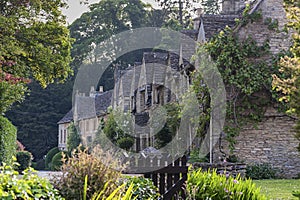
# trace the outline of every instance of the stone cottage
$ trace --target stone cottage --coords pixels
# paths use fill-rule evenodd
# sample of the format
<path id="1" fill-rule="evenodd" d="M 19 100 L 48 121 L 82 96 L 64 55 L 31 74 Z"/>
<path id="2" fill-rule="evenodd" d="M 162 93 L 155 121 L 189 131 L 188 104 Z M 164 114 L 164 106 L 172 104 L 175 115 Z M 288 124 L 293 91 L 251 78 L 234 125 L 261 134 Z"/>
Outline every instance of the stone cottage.
<path id="1" fill-rule="evenodd" d="M 118 71 L 116 75 L 116 87 L 111 91 L 96 91 L 92 87 L 89 95 L 78 94 L 80 97 L 77 103 L 84 106 L 86 102 L 90 102 L 89 105 L 95 105 L 92 109 L 90 107 L 77 110 L 69 111 L 63 119 L 58 122 L 59 126 L 59 149 L 66 149 L 67 128 L 75 118 L 79 121 L 79 125 L 81 134 L 86 136 L 86 143 L 91 142 L 100 120 L 104 116 L 109 106 L 116 107 L 121 107 L 125 112 L 128 111 L 135 114 L 135 122 L 139 125 L 145 125 L 149 109 L 157 104 L 163 105 L 168 102 L 177 100 L 176 98 L 164 84 L 166 77 L 171 74 L 175 77 L 183 71 L 181 67 L 183 63 L 180 55 L 174 55 L 167 53 L 144 53 L 143 60 L 125 71 Z M 287 178 L 292 178 L 300 175 L 300 155 L 296 148 L 299 142 L 295 138 L 292 129 L 295 123 L 295 119 L 277 111 L 275 107 L 271 106 L 267 108 L 262 121 L 258 123 L 256 127 L 248 126 L 244 128 L 236 138 L 234 154 L 247 163 L 268 163 L 279 170 L 278 175 Z M 261 12 L 262 18 L 260 21 L 250 23 L 245 26 L 235 26 L 235 19 L 240 18 L 245 6 L 245 1 L 239 0 L 224 0 L 222 6 L 222 12 L 218 15 L 202 15 L 194 20 L 194 30 L 183 31 L 184 34 L 188 35 L 196 40 L 199 33 L 199 28 L 202 20 L 206 38 L 210 38 L 227 26 L 234 27 L 238 35 L 241 39 L 251 37 L 256 40 L 258 44 L 262 44 L 268 39 L 272 56 L 283 50 L 287 50 L 291 44 L 290 41 L 290 35 L 283 30 L 287 21 L 285 11 L 283 7 L 283 0 L 261 0 L 251 1 L 250 14 L 257 11 Z M 148 146 L 153 145 L 153 138 L 149 137 L 150 132 L 139 132 L 137 125 L 136 132 L 140 134 L 134 148 L 140 150 Z M 222 146 L 222 150 L 228 153 L 228 144 L 224 138 L 221 138 L 221 145 L 216 145 L 214 154 L 215 162 L 220 155 L 219 146 Z M 188 76 L 181 76 L 182 78 L 178 81 L 178 85 L 181 90 L 186 90 L 191 82 Z M 147 66 L 150 64 L 155 68 L 154 73 L 149 71 Z M 161 68 L 159 64 L 168 65 L 170 68 Z M 270 24 L 276 24 L 275 30 L 269 27 Z M 148 84 L 150 80 L 155 80 L 155 84 Z"/>

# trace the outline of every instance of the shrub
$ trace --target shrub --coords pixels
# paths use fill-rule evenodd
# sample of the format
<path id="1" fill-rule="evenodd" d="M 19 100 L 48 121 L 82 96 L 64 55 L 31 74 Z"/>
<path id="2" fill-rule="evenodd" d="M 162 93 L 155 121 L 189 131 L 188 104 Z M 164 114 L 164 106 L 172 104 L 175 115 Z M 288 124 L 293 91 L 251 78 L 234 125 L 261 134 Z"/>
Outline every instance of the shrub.
<path id="1" fill-rule="evenodd" d="M 61 167 L 63 163 L 62 160 L 63 158 L 63 154 L 66 155 L 66 152 L 61 152 L 63 151 L 59 152 L 53 156 L 51 163 L 51 170 L 55 171 L 60 170 Z"/>
<path id="2" fill-rule="evenodd" d="M 104 200 L 108 199 L 113 200 L 131 200 L 136 198 L 132 198 L 133 194 L 133 184 L 130 184 L 129 187 L 125 188 L 126 184 L 124 184 L 120 186 L 110 193 L 108 197 L 107 198 L 103 195 L 107 193 L 106 191 L 110 182 L 107 182 L 102 190 L 99 192 L 94 193 L 91 199 L 92 200 Z M 85 176 L 85 180 L 83 194 L 83 200 L 86 200 L 87 198 L 87 191 L 88 183 L 87 176 Z M 125 191 L 126 188 L 126 193 Z M 122 195 L 123 194 L 125 195 Z"/>
<path id="3" fill-rule="evenodd" d="M 192 150 L 191 150 L 189 159 L 189 163 L 202 162 L 207 162 L 209 161 L 207 157 L 208 156 L 202 155 L 200 158 L 199 154 L 199 150 L 194 149 Z"/>
<path id="4" fill-rule="evenodd" d="M 6 118 L 2 116 L 0 116 L 0 164 L 3 162 L 10 164 L 12 164 L 13 160 L 12 159 L 16 154 L 16 144 L 17 136 L 16 138 L 17 131 L 16 127 Z"/>
<path id="5" fill-rule="evenodd" d="M 248 178 L 255 179 L 271 179 L 276 178 L 276 171 L 270 164 L 264 163 L 262 164 L 258 164 L 248 165 L 246 169 L 246 175 Z"/>
<path id="6" fill-rule="evenodd" d="M 117 145 L 121 148 L 127 150 L 128 150 L 132 147 L 134 143 L 134 139 L 130 137 L 126 137 L 122 138 L 121 137 L 118 141 L 117 139 Z"/>
<path id="7" fill-rule="evenodd" d="M 255 184 L 250 180 L 243 180 L 239 175 L 235 178 L 230 176 L 222 175 L 218 175 L 215 170 L 213 171 L 204 172 L 200 169 L 193 171 L 188 174 L 187 187 L 187 193 L 188 199 L 198 200 L 209 199 L 219 200 L 224 199 L 256 200 L 262 200 L 266 197 L 260 194 L 260 189 L 255 187 Z"/>
<path id="8" fill-rule="evenodd" d="M 12 167 L 5 165 L 0 168 L 0 200 L 9 200 L 13 199 L 24 200 L 43 199 L 54 200 L 61 200 L 63 199 L 59 194 L 58 190 L 53 187 L 48 180 L 38 177 L 32 169 L 26 169 L 23 173 L 23 178 L 18 178 L 19 174 L 16 170 L 15 172 Z"/>
<path id="9" fill-rule="evenodd" d="M 83 199 L 83 188 L 86 175 L 88 179 L 87 195 L 87 199 L 91 199 L 94 193 L 102 190 L 107 182 L 111 182 L 110 183 L 104 195 L 110 194 L 113 190 L 117 188 L 117 180 L 121 175 L 121 173 L 111 168 L 114 167 L 118 167 L 119 163 L 113 159 L 109 152 L 104 153 L 100 148 L 96 148 L 90 153 L 87 152 L 87 150 L 82 151 L 79 146 L 78 150 L 73 152 L 72 156 L 67 161 L 63 158 L 62 173 L 60 176 L 54 177 L 53 181 L 56 188 L 58 188 L 62 195 L 67 199 Z"/>
<path id="10" fill-rule="evenodd" d="M 132 184 L 133 186 L 132 194 L 137 200 L 152 199 L 158 199 L 160 195 L 157 187 L 153 185 L 153 182 L 149 179 L 148 179 L 141 177 L 129 177 L 127 178 L 126 191 Z"/>
<path id="11" fill-rule="evenodd" d="M 33 158 L 31 153 L 27 151 L 18 151 L 16 155 L 17 163 L 19 163 L 18 170 L 21 171 L 22 171 L 30 167 L 31 166 L 31 162 Z"/>
<path id="12" fill-rule="evenodd" d="M 46 160 L 42 159 L 35 162 L 32 162 L 31 168 L 32 167 L 36 170 L 45 170 L 45 161 Z"/>
<path id="13" fill-rule="evenodd" d="M 53 156 L 59 152 L 59 151 L 58 147 L 55 147 L 50 150 L 49 151 L 46 155 L 45 162 L 45 168 L 47 169 L 51 169 L 51 162 L 53 158 Z"/>

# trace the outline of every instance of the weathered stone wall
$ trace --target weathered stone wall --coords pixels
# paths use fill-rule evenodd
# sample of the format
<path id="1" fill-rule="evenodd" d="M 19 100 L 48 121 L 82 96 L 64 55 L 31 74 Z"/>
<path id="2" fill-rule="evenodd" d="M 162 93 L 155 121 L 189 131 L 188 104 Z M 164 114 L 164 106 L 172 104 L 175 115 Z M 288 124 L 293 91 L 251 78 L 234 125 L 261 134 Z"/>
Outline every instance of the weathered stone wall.
<path id="1" fill-rule="evenodd" d="M 300 152 L 296 150 L 299 142 L 295 137 L 295 134 L 292 130 L 295 123 L 295 119 L 280 113 L 276 110 L 270 107 L 266 112 L 262 121 L 255 126 L 246 126 L 235 139 L 236 141 L 235 149 L 233 153 L 235 155 L 242 161 L 248 164 L 259 163 L 268 163 L 278 170 L 278 176 L 286 178 L 296 178 L 300 172 Z M 222 141 L 223 150 L 229 155 L 228 142 L 224 138 Z M 216 152 L 214 156 L 216 160 L 220 156 L 220 152 Z"/>
<path id="2" fill-rule="evenodd" d="M 270 50 L 272 54 L 276 54 L 283 50 L 287 50 L 291 46 L 290 35 L 283 30 L 284 26 L 287 22 L 285 11 L 283 5 L 283 0 L 263 0 L 259 5 L 256 10 L 256 12 L 262 12 L 262 19 L 248 24 L 244 27 L 240 28 L 238 32 L 240 39 L 251 37 L 257 41 L 261 45 L 267 40 L 269 40 Z M 272 30 L 269 26 L 268 20 L 272 20 L 271 23 L 278 21 L 278 27 Z"/>

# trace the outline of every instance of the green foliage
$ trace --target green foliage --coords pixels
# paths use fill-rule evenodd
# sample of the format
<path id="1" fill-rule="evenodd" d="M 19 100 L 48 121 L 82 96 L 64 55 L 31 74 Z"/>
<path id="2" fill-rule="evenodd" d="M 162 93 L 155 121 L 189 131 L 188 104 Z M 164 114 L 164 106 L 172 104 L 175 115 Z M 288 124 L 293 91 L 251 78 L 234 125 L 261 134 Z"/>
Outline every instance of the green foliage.
<path id="1" fill-rule="evenodd" d="M 65 25 L 65 20 L 60 8 L 65 7 L 66 4 L 59 0 L 50 3 L 45 0 L 40 0 L 29 2 L 24 1 L 20 2 L 11 0 L 5 0 L 0 2 L 0 25 L 1 29 L 0 38 L 1 43 L 0 50 L 0 82 L 6 82 L 1 84 L 1 89 L 13 91 L 11 96 L 7 95 L 7 91 L 1 92 L 3 100 L 0 110 L 2 112 L 6 111 L 10 105 L 14 102 L 22 100 L 26 91 L 26 85 L 29 81 L 29 78 L 34 78 L 44 87 L 53 82 L 65 80 L 72 72 L 69 64 L 71 60 L 70 52 L 71 46 L 71 40 L 69 35 L 69 31 Z"/>
<path id="2" fill-rule="evenodd" d="M 227 124 L 225 128 L 226 138 L 229 142 L 230 149 L 233 150 L 235 143 L 234 137 L 238 135 L 241 128 L 249 122 L 253 123 L 260 121 L 264 113 L 264 108 L 269 104 L 276 102 L 276 93 L 272 91 L 272 74 L 280 74 L 279 71 L 278 63 L 274 62 L 271 64 L 266 61 L 270 59 L 268 41 L 265 41 L 263 45 L 259 46 L 252 38 L 239 39 L 233 29 L 226 27 L 224 31 L 222 31 L 211 39 L 205 46 L 205 47 L 215 62 L 222 76 L 227 91 Z M 248 23 L 253 20 L 258 20 L 262 17 L 259 13 L 248 15 L 248 6 L 244 14 L 245 23 Z"/>
<path id="3" fill-rule="evenodd" d="M 132 186 L 133 186 L 132 191 L 132 196 L 136 198 L 138 200 L 150 199 L 153 200 L 158 199 L 160 195 L 157 187 L 154 186 L 152 180 L 141 177 L 128 177 L 126 181 L 126 188 L 125 186 L 126 191 Z"/>
<path id="4" fill-rule="evenodd" d="M 9 200 L 13 199 L 24 200 L 45 199 L 54 200 L 63 200 L 63 198 L 59 195 L 59 191 L 52 186 L 49 181 L 43 178 L 38 177 L 32 169 L 28 169 L 23 172 L 22 178 L 19 178 L 19 173 L 13 170 L 13 168 L 7 165 L 5 165 L 0 167 L 0 198 L 4 200 Z"/>
<path id="5" fill-rule="evenodd" d="M 69 152 L 71 152 L 75 149 L 80 145 L 81 141 L 80 133 L 78 132 L 79 128 L 78 126 L 77 126 L 72 122 L 68 128 L 67 144 L 67 148 Z"/>
<path id="6" fill-rule="evenodd" d="M 45 162 L 45 168 L 47 169 L 51 169 L 51 163 L 53 156 L 57 154 L 59 151 L 58 147 L 56 147 L 52 148 L 46 155 Z"/>
<path id="7" fill-rule="evenodd" d="M 174 30 L 178 30 L 182 29 L 187 28 L 191 25 L 191 21 L 190 21 L 192 14 L 194 11 L 193 3 L 197 1 L 193 0 L 181 0 L 177 1 L 173 0 L 154 0 L 157 2 L 164 12 L 164 17 L 165 25 L 163 26 L 171 28 Z"/>
<path id="8" fill-rule="evenodd" d="M 260 194 L 260 189 L 256 187 L 254 183 L 250 180 L 243 180 L 239 175 L 235 178 L 230 176 L 226 178 L 226 175 L 218 175 L 215 170 L 213 171 L 203 172 L 200 168 L 199 170 L 193 171 L 188 174 L 187 187 L 187 191 L 188 199 L 194 200 L 211 199 L 217 200 L 226 199 L 257 200 L 267 199 L 264 196 Z"/>
<path id="9" fill-rule="evenodd" d="M 127 150 L 128 150 L 132 147 L 134 143 L 134 139 L 130 137 L 123 137 L 125 138 L 121 138 L 117 140 L 117 145 L 121 148 Z"/>
<path id="10" fill-rule="evenodd" d="M 62 159 L 66 157 L 65 156 L 67 152 L 60 151 L 62 152 L 59 152 L 53 156 L 51 163 L 51 170 L 55 171 L 59 171 L 63 163 Z"/>
<path id="11" fill-rule="evenodd" d="M 12 159 L 16 154 L 16 143 L 17 137 L 16 139 L 17 130 L 10 121 L 6 118 L 2 116 L 0 116 L 0 164 L 3 162 L 10 164 L 12 164 Z"/>
<path id="12" fill-rule="evenodd" d="M 300 200 L 300 191 L 293 191 L 292 195 L 296 197 L 298 197 L 299 200 Z"/>
<path id="13" fill-rule="evenodd" d="M 246 175 L 248 178 L 260 180 L 261 179 L 272 179 L 276 178 L 276 171 L 271 165 L 266 163 L 261 163 L 263 164 L 259 164 L 247 165 L 246 171 Z"/>
<path id="14" fill-rule="evenodd" d="M 265 25 L 267 25 L 269 30 L 276 30 L 278 27 L 278 20 L 277 19 L 273 20 L 272 18 L 266 18 L 264 22 Z"/>
<path id="15" fill-rule="evenodd" d="M 17 163 L 19 163 L 18 170 L 21 171 L 22 171 L 30 167 L 31 166 L 31 162 L 33 158 L 31 153 L 27 151 L 18 151 L 16 155 Z"/>
<path id="16" fill-rule="evenodd" d="M 71 98 L 73 84 L 74 84 L 72 80 L 68 80 L 65 84 L 51 84 L 44 90 L 37 82 L 33 82 L 28 85 L 31 92 L 21 104 L 15 104 L 10 111 L 6 112 L 7 119 L 8 117 L 18 129 L 18 140 L 22 142 L 28 151 L 30 151 L 33 155 L 35 163 L 36 162 L 42 159 L 47 153 L 47 152 L 58 144 L 58 135 L 57 122 L 71 109 L 72 103 L 72 96 Z"/>
<path id="17" fill-rule="evenodd" d="M 202 162 L 207 162 L 209 161 L 207 157 L 202 155 L 203 156 L 199 155 L 199 151 L 194 149 L 192 150 L 191 150 L 189 159 L 189 163 Z"/>
<path id="18" fill-rule="evenodd" d="M 165 110 L 167 118 L 166 117 L 166 122 L 164 126 L 155 136 L 155 147 L 158 149 L 165 146 L 165 145 L 169 143 L 176 134 L 176 132 L 180 124 L 180 115 L 181 109 L 179 104 L 175 102 L 171 102 L 164 105 L 163 107 Z M 161 121 L 159 113 L 156 113 L 154 121 L 150 123 L 154 125 L 151 127 L 155 127 L 155 124 L 160 124 Z"/>
<path id="19" fill-rule="evenodd" d="M 218 14 L 221 10 L 220 6 L 221 4 L 220 0 L 202 0 L 201 3 L 201 4 L 203 8 L 204 13 L 207 14 Z"/>
<path id="20" fill-rule="evenodd" d="M 156 25 L 151 18 L 154 11 L 148 6 L 139 0 L 103 0 L 98 3 L 92 4 L 90 6 L 90 11 L 85 13 L 70 26 L 71 36 L 77 39 L 73 46 L 72 54 L 75 59 L 75 62 L 81 63 L 85 57 L 89 54 L 92 49 L 90 45 L 94 42 L 95 44 L 99 44 L 106 39 L 113 35 L 130 29 Z"/>
<path id="21" fill-rule="evenodd" d="M 113 169 L 121 166 L 112 158 L 110 152 L 104 152 L 99 148 L 95 148 L 90 154 L 86 150 L 82 151 L 79 147 L 76 151 L 77 152 L 73 151 L 72 157 L 68 158 L 68 160 L 63 159 L 63 164 L 61 168 L 62 174 L 58 176 L 53 180 L 56 188 L 58 188 L 64 198 L 69 199 L 83 199 L 84 184 L 86 175 L 88 180 L 87 193 L 87 199 L 91 199 L 96 192 L 100 191 L 104 188 L 105 184 L 109 182 L 104 195 L 102 196 L 107 197 L 110 193 L 117 188 L 117 181 L 121 174 L 120 172 Z"/>
<path id="22" fill-rule="evenodd" d="M 212 57 L 215 61 L 222 75 L 225 84 L 234 86 L 246 95 L 250 95 L 264 88 L 265 81 L 270 79 L 270 71 L 269 67 L 265 61 L 259 58 L 266 54 L 269 48 L 267 41 L 263 46 L 258 46 L 256 42 L 253 39 L 249 38 L 241 42 L 229 27 L 228 27 L 223 31 L 221 31 L 219 35 L 215 36 L 211 41 L 207 43 L 206 48 Z M 270 85 L 272 83 L 266 83 Z"/>
<path id="23" fill-rule="evenodd" d="M 250 23 L 257 22 L 261 20 L 262 20 L 262 14 L 261 10 L 253 12 L 254 13 L 249 13 L 250 9 L 250 5 L 248 4 L 243 12 L 242 20 L 239 22 L 241 22 L 241 26 L 245 26 Z"/>
<path id="24" fill-rule="evenodd" d="M 125 190 L 125 184 L 122 185 L 117 188 L 113 191 L 111 193 L 108 197 L 103 197 L 103 193 L 104 195 L 106 192 L 106 190 L 109 184 L 109 183 L 110 182 L 106 183 L 104 187 L 100 192 L 96 192 L 92 197 L 91 200 L 105 200 L 109 199 L 110 200 L 131 200 L 133 195 L 132 196 L 133 190 L 133 184 L 132 184 L 127 188 L 126 193 L 125 193 L 124 188 Z M 83 196 L 83 200 L 86 200 L 87 198 L 87 193 L 88 179 L 86 175 L 85 178 L 84 189 Z M 126 194 L 124 195 L 123 195 L 124 193 Z"/>
<path id="25" fill-rule="evenodd" d="M 46 169 L 45 166 L 45 160 L 44 159 L 40 159 L 42 160 L 38 160 L 37 162 L 32 162 L 31 167 L 35 169 L 36 170 L 45 170 Z"/>
<path id="26" fill-rule="evenodd" d="M 113 143 L 121 148 L 128 149 L 133 145 L 135 140 L 133 138 L 130 134 L 132 129 L 130 121 L 130 115 L 126 113 L 123 113 L 117 110 L 116 110 L 109 114 L 108 115 L 107 119 L 104 124 L 103 130 L 99 130 L 99 132 L 103 132 Z"/>

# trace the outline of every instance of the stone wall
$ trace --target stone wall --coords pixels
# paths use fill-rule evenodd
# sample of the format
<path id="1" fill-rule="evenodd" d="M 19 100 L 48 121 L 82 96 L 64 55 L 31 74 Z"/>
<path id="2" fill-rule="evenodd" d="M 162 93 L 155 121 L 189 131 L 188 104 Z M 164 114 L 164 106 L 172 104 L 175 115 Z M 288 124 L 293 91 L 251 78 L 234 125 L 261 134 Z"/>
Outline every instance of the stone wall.
<path id="1" fill-rule="evenodd" d="M 255 11 L 262 13 L 262 19 L 252 23 L 248 23 L 245 27 L 241 27 L 238 33 L 240 38 L 242 39 L 247 37 L 251 37 L 257 41 L 261 45 L 267 40 L 269 40 L 270 50 L 272 54 L 276 54 L 283 50 L 288 50 L 291 45 L 290 35 L 283 30 L 284 26 L 287 22 L 285 11 L 283 5 L 283 0 L 263 0 L 259 5 Z M 272 24 L 278 22 L 278 27 L 274 29 L 270 29 L 269 25 L 270 19 Z"/>
<path id="2" fill-rule="evenodd" d="M 263 120 L 255 126 L 246 126 L 235 139 L 237 142 L 233 153 L 242 161 L 248 164 L 259 163 L 268 163 L 278 170 L 277 174 L 279 177 L 290 178 L 296 178 L 300 173 L 300 152 L 296 150 L 299 142 L 295 137 L 295 133 L 291 130 L 295 124 L 295 119 L 278 112 L 274 108 L 269 108 L 265 114 Z M 223 139 L 222 144 L 223 150 L 229 155 L 228 142 Z M 214 156 L 216 160 L 221 156 L 220 152 L 216 152 Z"/>

